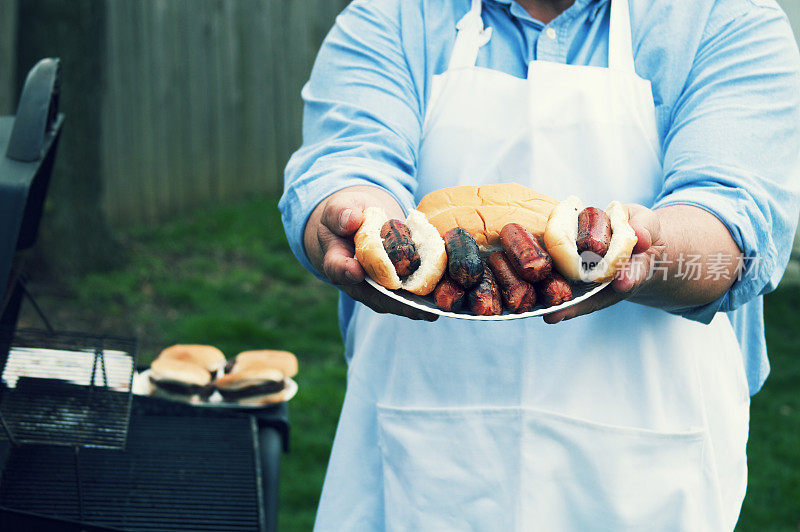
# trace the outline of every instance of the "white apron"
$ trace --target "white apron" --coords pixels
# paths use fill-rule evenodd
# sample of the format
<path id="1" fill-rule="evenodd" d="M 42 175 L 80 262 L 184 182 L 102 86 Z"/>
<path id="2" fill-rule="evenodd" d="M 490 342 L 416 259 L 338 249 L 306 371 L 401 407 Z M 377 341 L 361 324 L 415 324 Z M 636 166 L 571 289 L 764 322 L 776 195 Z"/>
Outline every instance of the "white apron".
<path id="1" fill-rule="evenodd" d="M 317 517 L 316 530 L 503 531 L 665 530 L 714 531 L 733 529 L 745 493 L 749 397 L 740 350 L 727 316 L 719 313 L 708 327 L 652 308 L 625 302 L 599 312 L 552 326 L 535 319 L 483 323 L 445 318 L 429 324 L 377 313 L 357 304 L 345 343 L 351 355 L 346 396 Z M 588 205 L 603 207 L 612 199 L 651 205 L 662 185 L 660 155 L 650 83 L 635 75 L 627 1 L 612 0 L 608 69 L 531 61 L 527 80 L 474 65 L 479 47 L 489 41 L 492 31 L 483 29 L 480 0 L 474 0 L 471 11 L 461 20 L 448 71 L 434 78 L 419 154 L 419 195 L 451 185 L 517 181 L 559 199 L 575 193 Z"/>

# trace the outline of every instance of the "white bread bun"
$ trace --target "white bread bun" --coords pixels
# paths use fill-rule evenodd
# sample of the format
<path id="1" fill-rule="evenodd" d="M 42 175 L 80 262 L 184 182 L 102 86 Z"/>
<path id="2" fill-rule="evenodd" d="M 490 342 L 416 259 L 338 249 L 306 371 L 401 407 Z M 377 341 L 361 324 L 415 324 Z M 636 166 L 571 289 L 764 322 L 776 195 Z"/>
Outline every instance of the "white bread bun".
<path id="1" fill-rule="evenodd" d="M 211 377 L 208 371 L 196 364 L 192 362 L 180 360 L 158 358 L 151 363 L 149 375 L 151 380 L 157 382 L 161 381 L 181 383 L 186 385 L 205 386 L 211 382 Z"/>
<path id="2" fill-rule="evenodd" d="M 381 208 L 369 207 L 363 213 L 364 219 L 354 238 L 356 258 L 371 278 L 386 288 L 394 290 L 401 288 L 418 295 L 426 295 L 432 292 L 446 269 L 447 259 L 444 242 L 436 228 L 429 222 L 424 214 L 416 210 L 411 212 L 405 222 L 408 227 L 420 259 L 420 266 L 402 282 L 396 272 L 394 266 L 384 248 L 380 232 L 383 225 L 389 218 Z"/>
<path id="3" fill-rule="evenodd" d="M 158 357 L 160 359 L 170 359 L 191 362 L 202 367 L 211 374 L 215 374 L 224 367 L 226 363 L 226 359 L 223 353 L 215 347 L 208 345 L 179 344 L 168 347 L 161 352 Z"/>
<path id="4" fill-rule="evenodd" d="M 422 198 L 417 209 L 426 215 L 442 236 L 453 227 L 461 227 L 471 234 L 482 249 L 499 247 L 499 233 L 503 226 L 513 222 L 522 225 L 537 237 L 541 237 L 545 229 L 550 212 L 557 203 L 553 198 L 539 193 L 523 185 L 515 183 L 502 183 L 477 186 L 460 186 L 444 188 L 431 192 Z"/>
<path id="5" fill-rule="evenodd" d="M 211 381 L 211 374 L 202 367 L 190 361 L 167 358 L 158 358 L 151 363 L 149 374 L 149 390 L 151 395 L 171 400 L 196 404 L 201 402 L 201 393 L 206 391 Z"/>
<path id="6" fill-rule="evenodd" d="M 236 358 L 231 372 L 237 372 L 245 369 L 251 366 L 263 364 L 270 366 L 280 371 L 287 377 L 294 377 L 298 372 L 298 362 L 296 356 L 290 352 L 277 350 L 252 350 L 239 353 Z"/>
<path id="7" fill-rule="evenodd" d="M 545 247 L 550 254 L 558 271 L 569 280 L 600 283 L 613 279 L 619 269 L 630 256 L 637 241 L 635 232 L 628 222 L 628 212 L 619 201 L 613 201 L 606 207 L 605 212 L 610 219 L 612 234 L 608 250 L 605 255 L 595 266 L 588 270 L 583 269 L 582 259 L 577 250 L 578 217 L 584 207 L 579 198 L 570 196 L 555 207 L 550 214 L 544 235 Z"/>

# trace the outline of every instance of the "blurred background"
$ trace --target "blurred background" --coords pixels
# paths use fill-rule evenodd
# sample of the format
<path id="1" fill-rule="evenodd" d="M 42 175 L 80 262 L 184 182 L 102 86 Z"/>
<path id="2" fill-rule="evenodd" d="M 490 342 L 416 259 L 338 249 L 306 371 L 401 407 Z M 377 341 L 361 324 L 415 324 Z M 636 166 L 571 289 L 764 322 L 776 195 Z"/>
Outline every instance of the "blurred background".
<path id="1" fill-rule="evenodd" d="M 63 77 L 61 104 L 66 120 L 32 268 L 30 289 L 56 329 L 135 335 L 140 341 L 139 365 L 146 365 L 162 348 L 175 343 L 206 343 L 218 346 L 230 357 L 245 349 L 289 349 L 300 359 L 299 392 L 290 405 L 292 449 L 283 459 L 281 478 L 280 530 L 310 530 L 344 392 L 346 370 L 336 317 L 336 291 L 303 271 L 288 249 L 277 209 L 285 163 L 301 141 L 302 104 L 299 96 L 321 42 L 346 0 L 0 0 L 0 115 L 14 115 L 24 76 L 41 57 L 61 57 Z M 764 389 L 753 399 L 750 444 L 750 485 L 738 530 L 800 530 L 800 329 L 800 239 L 795 240 L 795 255 L 778 290 L 767 297 L 767 332 L 773 372 Z M 800 0 L 782 0 L 797 35 L 800 30 Z M 21 326 L 40 326 L 39 319 L 27 303 L 22 309 Z"/>

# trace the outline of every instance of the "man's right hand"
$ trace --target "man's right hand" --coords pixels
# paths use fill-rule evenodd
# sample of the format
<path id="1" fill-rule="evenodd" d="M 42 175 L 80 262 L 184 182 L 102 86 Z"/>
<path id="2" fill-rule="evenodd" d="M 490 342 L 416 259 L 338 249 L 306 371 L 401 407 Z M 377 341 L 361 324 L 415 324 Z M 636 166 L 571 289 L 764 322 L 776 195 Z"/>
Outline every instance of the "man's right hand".
<path id="1" fill-rule="evenodd" d="M 383 294 L 365 282 L 365 272 L 354 256 L 354 247 L 353 236 L 363 222 L 363 209 L 372 206 L 382 208 L 390 218 L 405 219 L 403 210 L 391 194 L 379 188 L 371 186 L 355 186 L 338 191 L 324 199 L 314 210 L 308 220 L 304 234 L 304 243 L 306 252 L 313 266 L 339 288 L 354 299 L 363 303 L 376 312 L 391 313 L 414 319 L 433 321 L 439 316 L 403 304 Z"/>

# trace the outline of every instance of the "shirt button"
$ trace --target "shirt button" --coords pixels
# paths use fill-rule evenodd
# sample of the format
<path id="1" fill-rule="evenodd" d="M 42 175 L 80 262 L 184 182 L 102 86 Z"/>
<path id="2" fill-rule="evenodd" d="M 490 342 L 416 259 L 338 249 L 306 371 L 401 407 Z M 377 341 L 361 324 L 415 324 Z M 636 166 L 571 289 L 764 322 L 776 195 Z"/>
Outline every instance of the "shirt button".
<path id="1" fill-rule="evenodd" d="M 545 31 L 545 35 L 551 40 L 555 40 L 557 35 L 555 30 L 552 27 L 548 27 Z"/>

